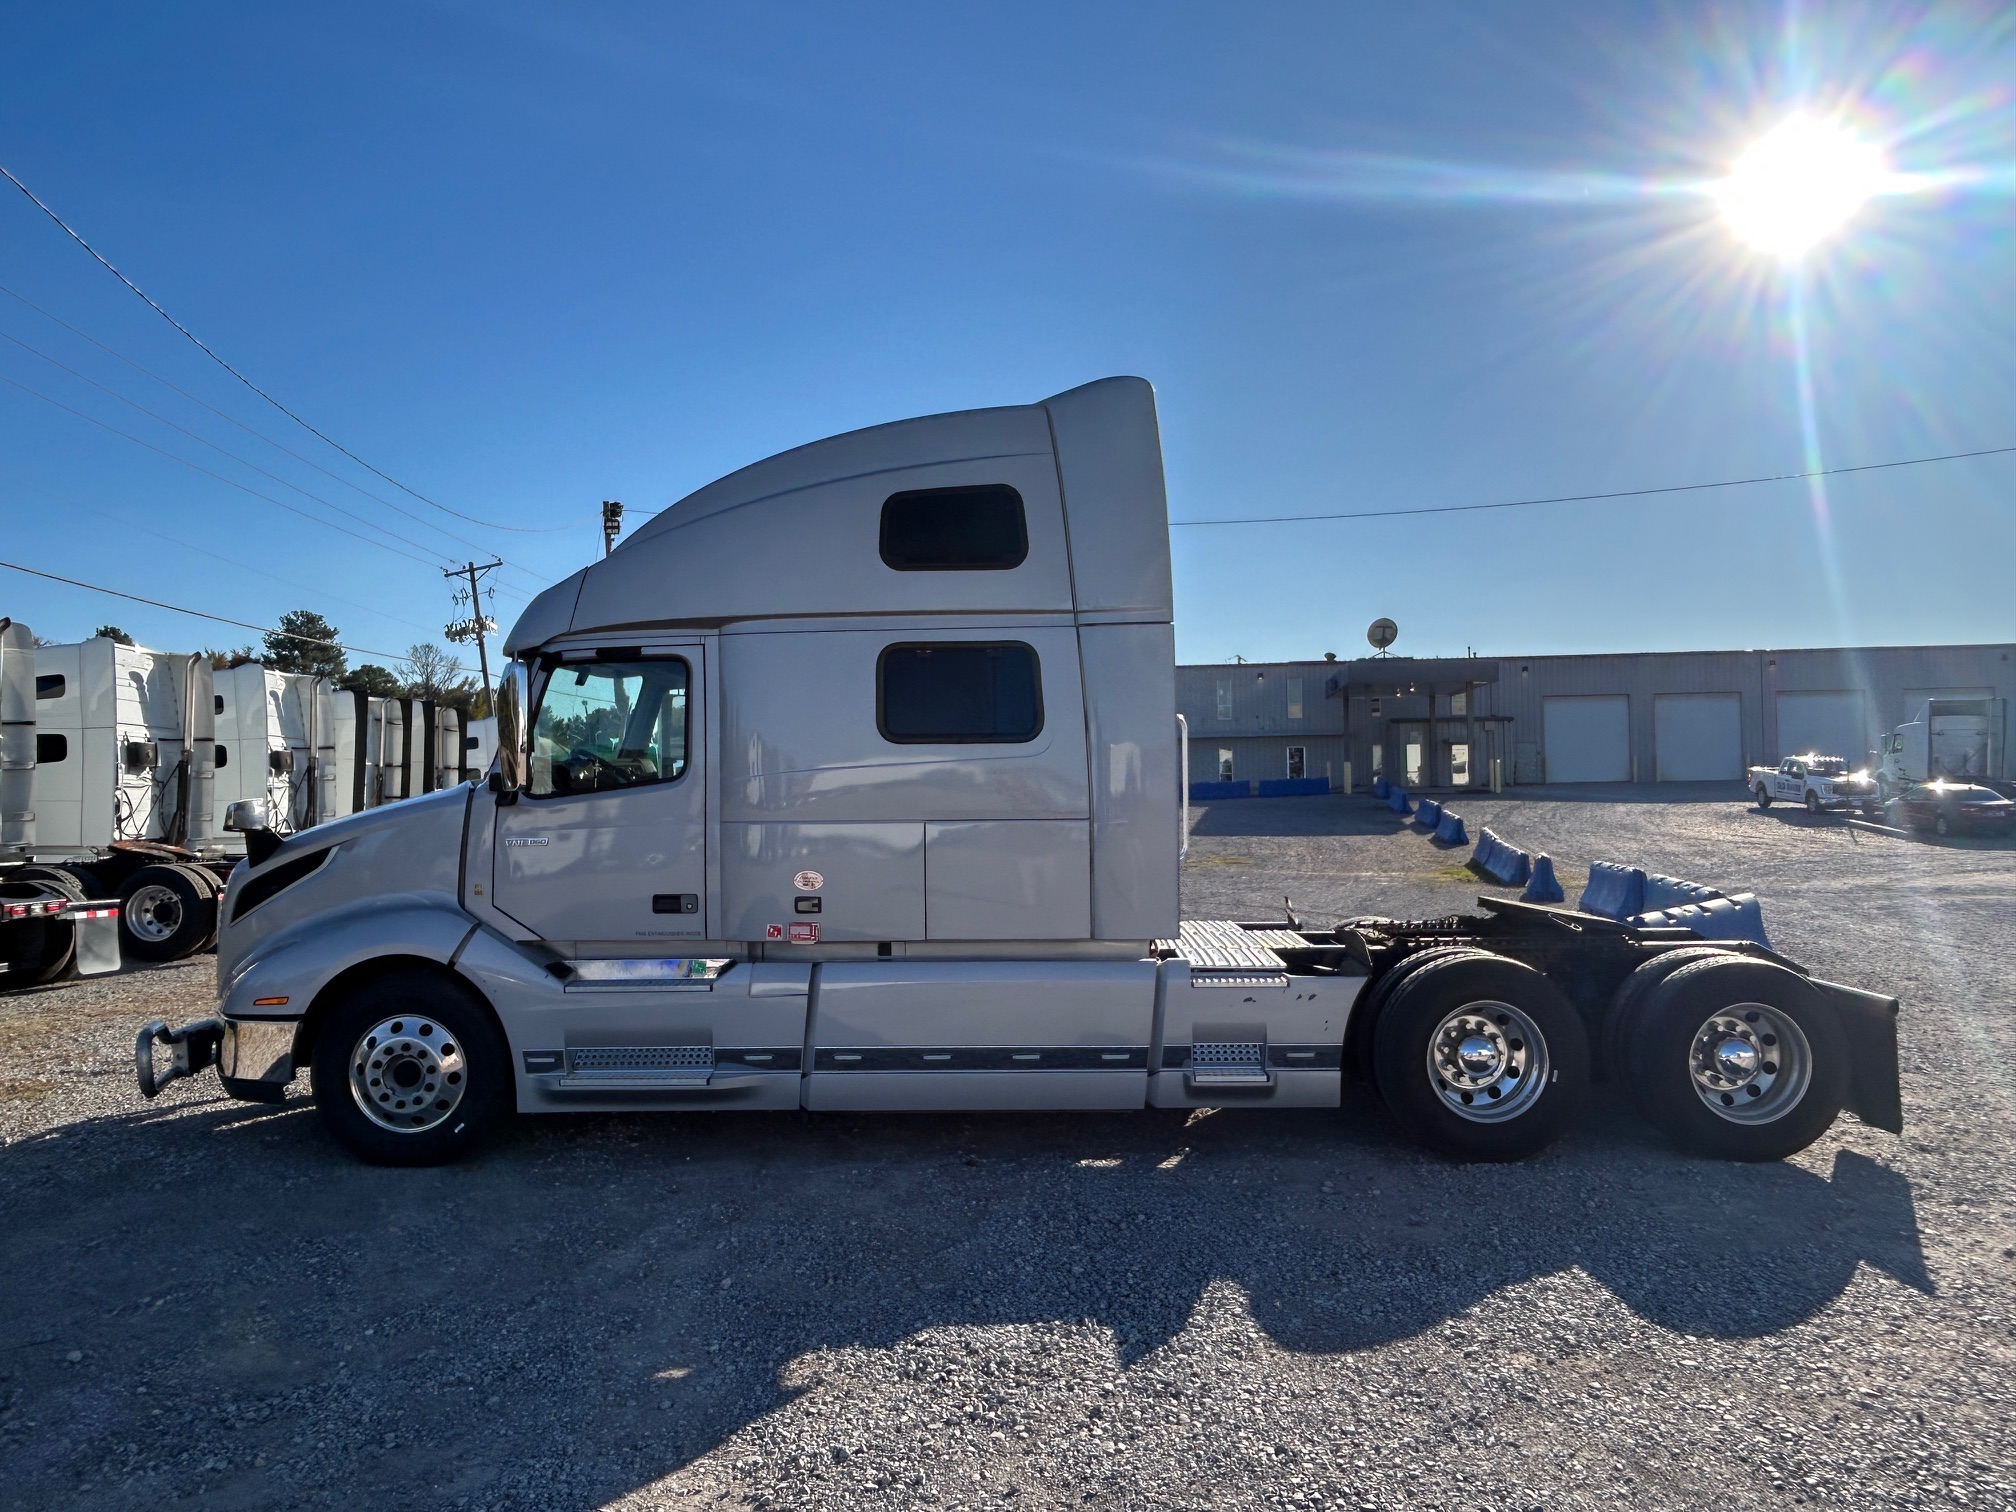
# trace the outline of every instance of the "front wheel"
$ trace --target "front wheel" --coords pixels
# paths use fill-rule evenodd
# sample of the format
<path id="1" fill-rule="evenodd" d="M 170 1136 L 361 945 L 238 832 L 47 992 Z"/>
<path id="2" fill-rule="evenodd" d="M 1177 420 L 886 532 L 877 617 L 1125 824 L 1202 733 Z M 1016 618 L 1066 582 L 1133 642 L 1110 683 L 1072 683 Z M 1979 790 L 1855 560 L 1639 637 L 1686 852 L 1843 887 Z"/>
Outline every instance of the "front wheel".
<path id="1" fill-rule="evenodd" d="M 1761 810 L 1768 810 L 1772 802 L 1772 798 L 1768 788 L 1760 782 L 1755 789 L 1755 796 L 1757 807 Z"/>
<path id="2" fill-rule="evenodd" d="M 1941 837 L 1947 837 L 1951 835 L 1953 827 L 1952 822 L 1946 814 L 1941 813 L 1936 816 L 1933 827 L 1936 834 Z"/>
<path id="3" fill-rule="evenodd" d="M 1817 794 L 1809 790 L 1805 795 L 1804 803 L 1809 815 L 1820 816 L 1824 811 L 1824 806 Z"/>
<path id="4" fill-rule="evenodd" d="M 1562 993 L 1538 971 L 1507 958 L 1478 953 L 1447 956 L 1424 965 L 1395 990 L 1381 1008 L 1373 1029 L 1374 1082 L 1394 1119 L 1409 1136 L 1457 1159 L 1505 1161 L 1526 1157 L 1553 1142 L 1582 1114 L 1588 1097 L 1590 1051 L 1580 1017 Z"/>
<path id="5" fill-rule="evenodd" d="M 1686 963 L 1635 1003 L 1629 1022 L 1619 1026 L 1623 1061 L 1632 1100 L 1652 1122 L 1685 1147 L 1699 1154 L 1745 1161 L 1776 1161 L 1807 1147 L 1830 1127 L 1845 1101 L 1849 1075 L 1847 1042 L 1834 1010 L 1804 978 L 1775 964 L 1726 955 Z"/>
<path id="6" fill-rule="evenodd" d="M 349 1152 L 374 1165 L 427 1166 L 458 1159 L 478 1147 L 512 1109 L 513 1091 L 508 1048 L 488 1009 L 460 982 L 444 975 L 414 971 L 389 974 L 361 984 L 338 1003 L 319 1027 L 312 1059 L 312 1093 L 326 1128 Z"/>

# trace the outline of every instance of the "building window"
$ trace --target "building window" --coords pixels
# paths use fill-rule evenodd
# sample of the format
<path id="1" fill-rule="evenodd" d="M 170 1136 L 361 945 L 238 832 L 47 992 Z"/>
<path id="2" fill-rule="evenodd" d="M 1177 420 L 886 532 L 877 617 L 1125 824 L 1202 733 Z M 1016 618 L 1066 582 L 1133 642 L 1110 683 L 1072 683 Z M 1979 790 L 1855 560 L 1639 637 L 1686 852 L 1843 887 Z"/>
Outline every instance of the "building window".
<path id="1" fill-rule="evenodd" d="M 1462 717 L 1467 715 L 1467 691 L 1457 691 L 1452 694 L 1450 700 L 1450 712 L 1452 716 Z"/>
<path id="2" fill-rule="evenodd" d="M 1228 782 L 1233 780 L 1233 751 L 1228 748 L 1218 748 L 1218 780 Z"/>
<path id="3" fill-rule="evenodd" d="M 1375 741 L 1371 747 L 1371 774 L 1376 777 L 1382 773 L 1383 767 L 1383 741 Z"/>
<path id="4" fill-rule="evenodd" d="M 1034 649 L 1023 643 L 958 642 L 896 645 L 885 648 L 878 662 L 878 722 L 884 738 L 895 743 L 1023 743 L 1034 739 L 1043 725 L 1038 660 Z"/>
<path id="5" fill-rule="evenodd" d="M 1290 780 L 1303 779 L 1306 774 L 1306 747 L 1297 745 L 1286 747 L 1286 775 Z"/>
<path id="6" fill-rule="evenodd" d="M 1450 745 L 1451 784 L 1457 786 L 1468 786 L 1471 781 L 1470 768 L 1470 749 L 1467 743 L 1458 742 Z"/>
<path id="7" fill-rule="evenodd" d="M 1222 678 L 1216 682 L 1216 707 L 1218 721 L 1230 721 L 1233 716 L 1231 680 Z"/>
<path id="8" fill-rule="evenodd" d="M 886 566 L 901 571 L 1008 570 L 1024 562 L 1029 551 L 1022 498 L 1013 487 L 994 485 L 903 492 L 890 496 L 883 506 L 880 525 L 880 554 Z"/>
<path id="9" fill-rule="evenodd" d="M 1304 707 L 1303 678 L 1292 677 L 1287 680 L 1288 696 L 1287 718 L 1292 721 L 1301 721 L 1304 716 Z"/>
<path id="10" fill-rule="evenodd" d="M 1404 774 L 1404 785 L 1411 788 L 1422 784 L 1423 746 L 1420 735 L 1408 735 L 1405 745 Z"/>

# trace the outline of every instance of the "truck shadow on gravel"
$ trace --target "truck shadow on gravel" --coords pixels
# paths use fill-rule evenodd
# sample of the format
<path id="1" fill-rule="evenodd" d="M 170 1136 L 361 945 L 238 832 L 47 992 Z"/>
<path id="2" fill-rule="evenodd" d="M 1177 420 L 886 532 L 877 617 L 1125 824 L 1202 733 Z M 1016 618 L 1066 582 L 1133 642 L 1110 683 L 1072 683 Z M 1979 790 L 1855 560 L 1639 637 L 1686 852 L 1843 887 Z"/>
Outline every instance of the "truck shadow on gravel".
<path id="1" fill-rule="evenodd" d="M 1749 1339 L 1792 1327 L 1837 1299 L 1863 1265 L 1930 1293 L 1908 1182 L 1873 1159 L 1839 1151 L 1825 1177 L 1794 1165 L 1734 1166 L 1686 1160 L 1654 1144 L 1614 1107 L 1557 1150 L 1515 1167 L 1452 1166 L 1402 1147 L 1364 1102 L 1345 1112 L 855 1116 L 802 1114 L 526 1120 L 486 1157 L 443 1170 L 373 1171 L 338 1154 L 300 1099 L 273 1112 L 189 1097 L 177 1106 L 71 1125 L 0 1150 L 0 1265 L 14 1300 L 0 1321 L 0 1505 L 138 1507 L 192 1495 L 207 1507 L 496 1504 L 589 1508 L 665 1476 L 793 1398 L 794 1362 L 823 1349 L 892 1346 L 933 1329 L 1065 1321 L 1110 1330 L 1121 1369 L 1183 1332 L 1207 1287 L 1236 1283 L 1265 1333 L 1292 1350 L 1336 1354 L 1407 1339 L 1532 1278 L 1580 1268 L 1653 1324 L 1688 1334 Z"/>

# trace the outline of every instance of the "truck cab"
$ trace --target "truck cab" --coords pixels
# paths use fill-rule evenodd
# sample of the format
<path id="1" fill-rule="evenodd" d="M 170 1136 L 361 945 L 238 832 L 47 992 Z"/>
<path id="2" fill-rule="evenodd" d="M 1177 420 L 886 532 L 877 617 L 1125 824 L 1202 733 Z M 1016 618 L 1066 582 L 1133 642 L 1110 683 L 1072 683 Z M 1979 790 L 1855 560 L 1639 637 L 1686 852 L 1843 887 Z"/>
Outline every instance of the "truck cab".
<path id="1" fill-rule="evenodd" d="M 506 641 L 494 761 L 485 779 L 280 836 L 255 825 L 224 901 L 216 1020 L 142 1030 L 135 1063 L 143 1093 L 214 1062 L 232 1096 L 277 1102 L 303 1067 L 330 1132 L 362 1158 L 405 1165 L 453 1158 L 511 1111 L 1041 1109 L 1338 1105 L 1348 1067 L 1374 1077 L 1404 1127 L 1451 1154 L 1509 1159 L 1551 1141 L 1575 1114 L 1590 1076 L 1591 1024 L 1547 974 L 1564 940 L 1605 940 L 1576 971 L 1599 1018 L 1616 984 L 1663 949 L 1606 920 L 1568 930 L 1535 915 L 1303 929 L 1297 921 L 1181 921 L 1178 877 L 1185 832 L 1166 507 L 1153 389 L 1116 377 L 1027 405 L 924 417 L 830 438 L 757 463 L 688 496 L 529 605 Z M 1785 1151 L 1814 1138 L 1848 1097 L 1845 1050 L 1795 1076 L 1728 1028 L 1745 1104 L 1727 1118 L 1692 1093 L 1684 1055 L 1660 1072 L 1714 1142 Z M 1781 988 L 1778 1025 L 1839 1012 L 1789 974 L 1728 987 L 1759 1003 Z"/>

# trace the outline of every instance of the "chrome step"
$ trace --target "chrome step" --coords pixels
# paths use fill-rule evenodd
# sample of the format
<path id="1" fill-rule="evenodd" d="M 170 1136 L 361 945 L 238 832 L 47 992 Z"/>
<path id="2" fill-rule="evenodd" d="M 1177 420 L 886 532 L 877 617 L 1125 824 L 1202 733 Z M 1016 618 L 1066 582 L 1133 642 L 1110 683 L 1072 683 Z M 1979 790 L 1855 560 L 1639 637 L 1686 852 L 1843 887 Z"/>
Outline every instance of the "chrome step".
<path id="1" fill-rule="evenodd" d="M 1185 1073 L 1186 1081 L 1193 1086 L 1264 1086 L 1273 1084 L 1274 1076 L 1266 1064 L 1266 1048 L 1263 1042 L 1246 1041 L 1228 1042 L 1193 1042 Z"/>

